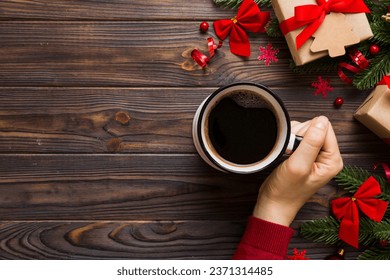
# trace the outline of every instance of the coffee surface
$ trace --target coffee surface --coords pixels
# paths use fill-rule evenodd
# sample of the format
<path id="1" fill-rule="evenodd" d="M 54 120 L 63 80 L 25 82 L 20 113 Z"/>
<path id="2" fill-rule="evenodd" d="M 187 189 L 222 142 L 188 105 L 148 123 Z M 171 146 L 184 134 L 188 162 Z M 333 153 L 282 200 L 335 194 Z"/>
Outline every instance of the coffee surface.
<path id="1" fill-rule="evenodd" d="M 260 161 L 270 153 L 274 146 L 277 136 L 277 121 L 272 111 L 264 106 L 264 102 L 261 102 L 255 106 L 250 106 L 242 101 L 244 97 L 236 98 L 240 95 L 232 95 L 221 100 L 213 109 L 210 113 L 208 120 L 208 129 L 210 140 L 217 153 L 226 160 L 238 164 L 251 164 Z M 253 96 L 249 96 L 247 99 L 254 98 Z"/>

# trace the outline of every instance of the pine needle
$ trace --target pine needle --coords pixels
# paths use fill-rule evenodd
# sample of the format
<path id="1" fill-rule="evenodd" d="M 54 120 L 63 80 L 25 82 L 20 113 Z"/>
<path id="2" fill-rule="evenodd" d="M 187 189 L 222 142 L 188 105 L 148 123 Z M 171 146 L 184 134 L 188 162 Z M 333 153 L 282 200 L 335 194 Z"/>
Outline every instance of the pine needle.
<path id="1" fill-rule="evenodd" d="M 384 220 L 380 223 L 376 224 L 373 230 L 374 234 L 376 239 L 381 240 L 386 240 L 390 242 L 390 219 L 385 219 L 387 220 Z"/>
<path id="2" fill-rule="evenodd" d="M 294 72 L 301 73 L 319 73 L 330 72 L 334 72 L 336 71 L 339 64 L 341 62 L 345 60 L 345 56 L 333 58 L 331 58 L 327 56 L 305 64 L 300 66 L 296 66 L 294 62 L 292 61 L 290 65 L 290 67 Z"/>
<path id="3" fill-rule="evenodd" d="M 279 27 L 279 23 L 277 19 L 276 18 L 272 18 L 267 24 L 265 28 L 268 36 L 273 37 L 283 37 L 283 35 Z"/>
<path id="4" fill-rule="evenodd" d="M 300 230 L 301 233 L 304 238 L 309 239 L 315 242 L 319 242 L 332 245 L 339 242 L 338 236 L 338 232 L 339 224 L 337 220 L 330 216 L 324 218 L 308 221 L 302 224 Z"/>
<path id="5" fill-rule="evenodd" d="M 388 246 L 384 248 L 378 248 L 368 249 L 366 250 L 360 255 L 358 257 L 359 260 L 390 260 L 390 247 Z"/>
<path id="6" fill-rule="evenodd" d="M 377 239 L 374 233 L 375 232 L 375 228 L 380 224 L 368 218 L 364 217 L 360 219 L 359 230 L 359 245 L 362 246 L 362 245 L 367 246 L 372 246 L 376 244 L 378 240 Z"/>
<path id="7" fill-rule="evenodd" d="M 371 175 L 368 171 L 358 167 L 346 166 L 344 166 L 344 167 L 340 173 L 335 177 L 335 181 L 347 191 L 354 193 L 367 178 L 371 176 Z"/>
<path id="8" fill-rule="evenodd" d="M 383 51 L 378 54 L 371 61 L 369 67 L 362 71 L 356 74 L 353 83 L 355 87 L 361 90 L 368 89 L 375 87 L 378 82 L 382 80 L 383 76 L 390 73 L 390 52 Z M 389 38 L 390 41 L 390 35 Z"/>

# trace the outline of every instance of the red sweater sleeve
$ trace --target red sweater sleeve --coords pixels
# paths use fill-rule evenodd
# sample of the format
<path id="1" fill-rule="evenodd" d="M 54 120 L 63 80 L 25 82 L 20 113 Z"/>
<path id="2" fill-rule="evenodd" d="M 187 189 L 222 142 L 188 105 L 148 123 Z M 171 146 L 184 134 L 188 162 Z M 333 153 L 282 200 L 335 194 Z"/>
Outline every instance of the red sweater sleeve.
<path id="1" fill-rule="evenodd" d="M 288 227 L 263 220 L 250 216 L 248 222 L 246 229 L 239 245 L 232 259 L 240 260 L 238 259 L 257 260 L 271 260 L 286 259 L 287 253 L 288 245 L 294 233 L 294 230 Z"/>

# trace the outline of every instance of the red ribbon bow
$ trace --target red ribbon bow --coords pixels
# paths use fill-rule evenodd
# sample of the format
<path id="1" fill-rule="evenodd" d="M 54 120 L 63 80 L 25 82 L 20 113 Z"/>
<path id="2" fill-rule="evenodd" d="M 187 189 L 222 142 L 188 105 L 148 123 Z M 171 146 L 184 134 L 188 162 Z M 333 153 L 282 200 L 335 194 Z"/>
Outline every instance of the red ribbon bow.
<path id="1" fill-rule="evenodd" d="M 341 221 L 338 235 L 340 239 L 353 246 L 358 249 L 359 235 L 359 210 L 371 219 L 377 222 L 381 221 L 386 211 L 388 204 L 389 203 L 374 197 L 381 194 L 380 186 L 377 180 L 371 175 L 359 188 L 356 192 L 353 197 L 344 197 L 332 200 L 331 204 L 334 215 Z"/>
<path id="2" fill-rule="evenodd" d="M 292 17 L 280 23 L 280 27 L 283 34 L 285 35 L 291 31 L 307 25 L 307 26 L 296 38 L 296 45 L 298 49 L 310 38 L 323 22 L 325 18 L 325 16 L 331 12 L 348 13 L 359 13 L 363 12 L 367 13 L 371 12 L 365 4 L 363 0 L 316 0 L 318 5 L 310 4 L 295 7 L 295 15 Z"/>
<path id="3" fill-rule="evenodd" d="M 230 34 L 229 44 L 232 53 L 240 56 L 250 56 L 250 45 L 248 36 L 245 31 L 246 30 L 253 32 L 265 32 L 265 26 L 268 22 L 270 18 L 270 12 L 261 12 L 257 4 L 252 0 L 244 0 L 239 9 L 237 14 L 234 18 L 230 19 L 226 19 L 215 21 L 213 25 L 215 32 L 219 39 L 223 40 Z"/>

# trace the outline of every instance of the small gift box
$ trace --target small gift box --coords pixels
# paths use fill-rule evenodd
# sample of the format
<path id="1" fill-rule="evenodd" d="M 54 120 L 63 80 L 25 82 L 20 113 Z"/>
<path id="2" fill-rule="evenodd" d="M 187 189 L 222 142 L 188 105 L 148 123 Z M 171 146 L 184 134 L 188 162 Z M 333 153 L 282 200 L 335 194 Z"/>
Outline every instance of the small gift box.
<path id="1" fill-rule="evenodd" d="M 358 120 L 378 136 L 383 139 L 386 143 L 390 145 L 390 89 L 388 85 L 378 85 L 375 89 L 367 98 L 363 103 L 357 110 L 353 116 Z"/>
<path id="2" fill-rule="evenodd" d="M 279 22 L 281 30 L 285 37 L 294 61 L 296 65 L 302 65 L 327 55 L 334 57 L 345 54 L 345 47 L 353 45 L 365 40 L 373 36 L 370 26 L 365 13 L 369 11 L 363 0 L 272 0 L 272 5 Z"/>

